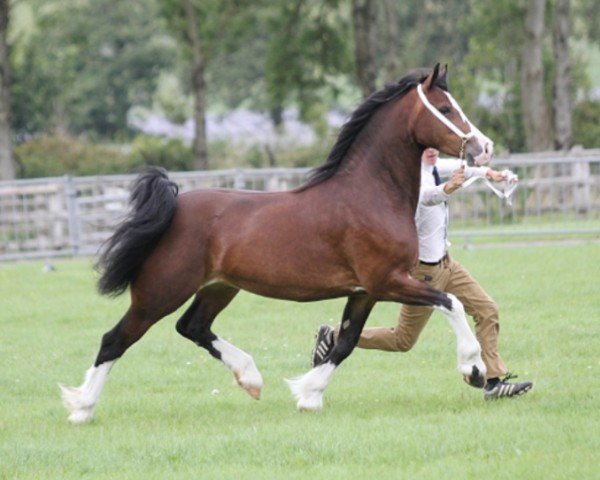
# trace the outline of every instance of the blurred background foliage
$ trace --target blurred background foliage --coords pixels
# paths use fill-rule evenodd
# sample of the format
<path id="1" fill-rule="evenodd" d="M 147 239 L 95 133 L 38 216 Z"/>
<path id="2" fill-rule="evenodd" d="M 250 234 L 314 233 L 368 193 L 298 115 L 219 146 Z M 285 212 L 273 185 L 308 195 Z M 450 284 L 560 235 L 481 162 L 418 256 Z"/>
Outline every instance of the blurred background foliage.
<path id="1" fill-rule="evenodd" d="M 374 89 L 399 78 L 413 68 L 434 65 L 437 61 L 450 64 L 450 89 L 475 124 L 496 141 L 500 151 L 526 151 L 528 144 L 523 123 L 523 102 L 521 96 L 522 50 L 526 40 L 524 17 L 530 2 L 523 0 L 269 0 L 131 0 L 123 3 L 109 0 L 2 0 L 10 19 L 6 33 L 9 68 L 10 125 L 16 177 L 133 172 L 147 164 L 158 164 L 172 170 L 215 168 L 318 165 L 324 160 L 340 122 L 331 122 L 331 111 L 342 118 L 361 102 L 360 72 L 375 67 Z M 600 15 L 596 0 L 570 0 L 569 16 L 570 89 L 572 125 L 571 144 L 600 147 Z M 223 117 L 235 109 L 259 112 L 267 116 L 276 134 L 286 128 L 285 111 L 295 111 L 299 120 L 311 126 L 314 135 L 309 143 L 246 137 L 243 142 L 207 136 L 207 146 L 197 143 L 199 132 L 189 127 L 206 121 L 207 117 Z M 552 36 L 555 28 L 558 0 L 546 0 L 544 20 L 545 32 L 541 42 L 545 98 L 552 107 L 556 66 Z M 357 18 L 370 8 L 373 42 L 368 66 L 361 63 L 357 54 Z M 181 135 L 148 135 L 141 126 L 151 117 L 195 132 L 192 138 Z M 205 163 L 198 163 L 198 154 L 207 156 Z"/>

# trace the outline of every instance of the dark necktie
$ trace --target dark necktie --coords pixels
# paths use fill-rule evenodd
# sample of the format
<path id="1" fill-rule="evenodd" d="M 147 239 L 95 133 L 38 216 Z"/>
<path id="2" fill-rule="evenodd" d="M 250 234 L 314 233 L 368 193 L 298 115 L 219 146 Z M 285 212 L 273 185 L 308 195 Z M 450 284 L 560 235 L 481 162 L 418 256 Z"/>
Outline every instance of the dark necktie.
<path id="1" fill-rule="evenodd" d="M 433 175 L 435 182 L 435 184 L 436 186 L 441 184 L 441 180 L 436 166 L 434 166 L 433 169 Z"/>

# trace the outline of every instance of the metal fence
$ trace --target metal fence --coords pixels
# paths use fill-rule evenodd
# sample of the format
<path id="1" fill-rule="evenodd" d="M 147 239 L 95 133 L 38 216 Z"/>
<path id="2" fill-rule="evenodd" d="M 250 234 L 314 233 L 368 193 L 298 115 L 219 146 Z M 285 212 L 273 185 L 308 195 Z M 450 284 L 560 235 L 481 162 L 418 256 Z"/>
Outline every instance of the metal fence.
<path id="1" fill-rule="evenodd" d="M 0 182 L 0 260 L 6 260 L 75 255 L 88 255 L 96 253 L 100 245 L 112 232 L 127 211 L 129 188 L 136 175 L 112 175 L 110 176 L 74 177 L 70 176 Z M 189 172 L 172 172 L 169 177 L 178 184 L 182 192 L 202 188 L 229 188 L 272 191 L 289 189 L 301 184 L 308 169 L 240 169 L 238 170 Z"/>
<path id="2" fill-rule="evenodd" d="M 536 155 L 517 155 L 495 158 L 494 169 L 508 168 L 519 174 L 520 181 L 510 206 L 496 196 L 482 183 L 477 183 L 457 195 L 451 203 L 451 235 L 469 239 L 489 235 L 590 234 L 600 236 L 600 150 L 582 150 L 577 152 Z M 101 242 L 109 236 L 127 209 L 129 187 L 135 175 L 85 177 L 61 177 L 0 182 L 0 260 L 95 254 Z M 181 191 L 203 188 L 230 188 L 272 191 L 289 189 L 302 184 L 308 169 L 278 169 L 241 169 L 222 171 L 192 172 L 171 172 L 170 177 L 179 184 Z"/>
<path id="3" fill-rule="evenodd" d="M 496 169 L 508 168 L 519 175 L 519 184 L 512 197 L 512 205 L 495 196 L 481 181 L 458 193 L 451 203 L 451 223 L 450 236 L 463 237 L 469 242 L 472 238 L 490 236 L 566 236 L 600 236 L 600 149 L 565 152 L 555 152 L 535 154 L 522 154 L 496 158 L 492 166 Z"/>

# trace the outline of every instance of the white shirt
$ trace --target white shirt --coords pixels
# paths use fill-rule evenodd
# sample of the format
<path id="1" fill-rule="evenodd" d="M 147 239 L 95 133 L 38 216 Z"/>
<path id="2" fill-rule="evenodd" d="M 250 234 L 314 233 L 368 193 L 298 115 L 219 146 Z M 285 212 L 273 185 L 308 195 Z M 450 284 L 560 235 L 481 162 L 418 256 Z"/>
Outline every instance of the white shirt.
<path id="1" fill-rule="evenodd" d="M 420 196 L 415 218 L 418 236 L 419 254 L 419 259 L 424 262 L 433 263 L 440 261 L 446 254 L 450 243 L 447 238 L 448 219 L 448 208 L 446 202 L 450 196 L 443 191 L 443 183 L 436 187 L 433 175 L 433 166 L 422 163 Z M 451 176 L 452 172 L 460 167 L 461 161 L 457 159 L 438 159 L 436 164 L 440 177 L 446 177 Z M 466 179 L 476 176 L 483 177 L 490 169 L 486 167 L 465 167 L 465 174 Z"/>

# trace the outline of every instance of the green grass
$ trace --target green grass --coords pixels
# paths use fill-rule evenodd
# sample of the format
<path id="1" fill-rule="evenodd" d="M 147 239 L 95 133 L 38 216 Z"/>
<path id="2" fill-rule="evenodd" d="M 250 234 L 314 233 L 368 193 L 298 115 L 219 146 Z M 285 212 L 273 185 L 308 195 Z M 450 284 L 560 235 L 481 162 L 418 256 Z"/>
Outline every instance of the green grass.
<path id="1" fill-rule="evenodd" d="M 175 315 L 160 322 L 115 365 L 90 425 L 71 427 L 59 398 L 58 381 L 77 386 L 96 355 L 101 336 L 115 324 L 126 307 L 127 296 L 112 301 L 96 295 L 91 260 L 59 261 L 55 273 L 42 274 L 42 262 L 0 264 L 0 479 L 301 479 L 340 478 L 416 479 L 584 479 L 599 478 L 597 463 L 600 446 L 600 400 L 598 394 L 600 367 L 600 244 L 591 243 L 572 246 L 455 250 L 454 255 L 468 267 L 501 306 L 501 352 L 511 371 L 535 382 L 535 389 L 522 398 L 485 403 L 481 392 L 465 385 L 456 371 L 454 335 L 442 315 L 435 313 L 414 350 L 405 354 L 356 350 L 337 372 L 326 393 L 323 413 L 298 413 L 283 378 L 307 372 L 314 331 L 321 322 L 338 320 L 344 301 L 297 304 L 241 294 L 217 320 L 215 331 L 253 355 L 265 381 L 262 400 L 255 402 L 233 383 L 228 370 L 174 331 Z M 370 325 L 394 325 L 398 309 L 394 304 L 379 304 L 370 317 Z"/>

